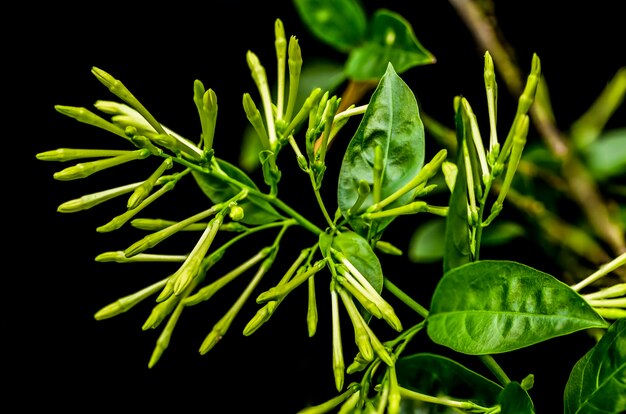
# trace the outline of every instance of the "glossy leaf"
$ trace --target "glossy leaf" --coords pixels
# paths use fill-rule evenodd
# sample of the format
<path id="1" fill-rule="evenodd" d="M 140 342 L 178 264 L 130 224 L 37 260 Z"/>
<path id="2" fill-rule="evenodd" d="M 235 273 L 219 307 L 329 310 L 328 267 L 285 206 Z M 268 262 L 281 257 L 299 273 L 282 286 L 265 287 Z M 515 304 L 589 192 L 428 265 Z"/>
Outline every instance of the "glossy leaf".
<path id="1" fill-rule="evenodd" d="M 498 399 L 501 406 L 500 414 L 534 414 L 535 412 L 533 403 L 529 395 L 526 390 L 524 390 L 518 382 L 512 381 L 505 388 L 501 393 Z"/>
<path id="2" fill-rule="evenodd" d="M 591 173 L 596 179 L 602 181 L 614 176 L 624 175 L 626 172 L 626 128 L 614 130 L 607 132 L 596 140 L 585 149 L 584 154 L 585 159 Z"/>
<path id="3" fill-rule="evenodd" d="M 505 244 L 513 240 L 526 234 L 526 230 L 521 224 L 511 221 L 495 221 L 483 229 L 481 240 L 481 245 L 488 245 L 493 246 Z"/>
<path id="4" fill-rule="evenodd" d="M 313 35 L 323 42 L 342 52 L 347 52 L 352 48 L 358 45 L 364 38 L 367 28 L 367 17 L 359 1 L 355 0 L 293 0 L 296 9 L 303 22 Z"/>
<path id="5" fill-rule="evenodd" d="M 445 227 L 445 219 L 441 218 L 434 218 L 422 223 L 414 232 L 409 242 L 408 257 L 412 262 L 419 263 L 431 263 L 442 259 L 444 250 Z"/>
<path id="6" fill-rule="evenodd" d="M 367 240 L 356 233 L 351 231 L 344 231 L 333 238 L 332 244 L 333 248 L 342 252 L 347 258 L 361 273 L 369 282 L 376 291 L 380 293 L 383 287 L 383 274 L 381 265 L 377 256 L 367 241 Z"/>
<path id="7" fill-rule="evenodd" d="M 428 335 L 434 342 L 466 354 L 489 354 L 502 353 L 529 346 L 559 336 L 590 328 L 607 327 L 606 323 L 579 294 L 553 276 L 517 262 L 492 260 L 469 263 L 451 270 L 443 276 L 433 294 L 427 329 Z"/>
<path id="8" fill-rule="evenodd" d="M 266 201 L 252 195 L 249 195 L 246 199 L 238 204 L 244 209 L 244 218 L 240 221 L 247 224 L 261 224 L 271 222 L 283 217 Z M 236 187 L 210 175 L 201 173 L 193 170 L 192 173 L 203 193 L 214 203 L 218 203 L 226 201 L 236 195 L 240 190 Z M 218 163 L 221 169 L 230 177 L 252 188 L 257 189 L 256 185 L 242 170 L 223 160 L 218 159 Z"/>
<path id="9" fill-rule="evenodd" d="M 574 365 L 564 392 L 564 399 L 565 413 L 593 414 L 618 413 L 626 412 L 626 319 L 617 319 L 609 328 L 594 347 L 588 352 Z"/>
<path id="10" fill-rule="evenodd" d="M 386 71 L 388 63 L 392 64 L 399 75 L 414 66 L 433 64 L 436 60 L 432 53 L 423 47 L 416 37 L 410 23 L 400 15 L 387 9 L 380 9 L 375 12 L 369 25 L 367 40 L 361 45 L 351 50 L 344 70 L 349 79 L 361 81 L 379 79 Z"/>
<path id="11" fill-rule="evenodd" d="M 458 400 L 470 401 L 483 406 L 492 406 L 496 404 L 498 396 L 502 390 L 501 386 L 453 360 L 443 356 L 427 353 L 419 353 L 398 359 L 395 366 L 399 385 L 406 388 L 429 395 L 445 395 Z"/>
<path id="12" fill-rule="evenodd" d="M 408 182 L 421 170 L 424 162 L 424 127 L 420 117 L 417 102 L 414 95 L 407 85 L 397 74 L 390 63 L 385 73 L 371 97 L 368 107 L 355 134 L 351 140 L 344 155 L 339 175 L 338 186 L 338 204 L 343 216 L 347 218 L 354 229 L 361 235 L 367 235 L 369 224 L 357 216 L 348 217 L 348 212 L 353 206 L 358 198 L 358 184 L 363 179 L 373 188 L 374 166 L 374 159 L 376 147 L 382 148 L 382 170 L 381 199 L 389 196 Z M 401 206 L 411 201 L 413 195 L 409 192 L 386 207 L 391 208 Z M 393 218 L 377 220 L 378 230 L 372 236 L 380 235 Z M 371 192 L 361 206 L 359 213 L 372 205 L 374 201 Z"/>
<path id="13" fill-rule="evenodd" d="M 445 241 L 443 261 L 443 269 L 444 273 L 456 267 L 467 263 L 471 261 L 470 238 L 470 229 L 468 219 L 468 193 L 465 160 L 463 156 L 463 151 L 459 150 L 457 153 L 457 158 L 456 162 L 457 170 L 455 183 L 449 201 L 449 209 L 446 218 L 446 226 Z M 457 148 L 461 149 L 469 133 L 467 121 L 462 110 L 458 108 L 455 115 L 455 120 L 457 139 L 458 144 Z"/>

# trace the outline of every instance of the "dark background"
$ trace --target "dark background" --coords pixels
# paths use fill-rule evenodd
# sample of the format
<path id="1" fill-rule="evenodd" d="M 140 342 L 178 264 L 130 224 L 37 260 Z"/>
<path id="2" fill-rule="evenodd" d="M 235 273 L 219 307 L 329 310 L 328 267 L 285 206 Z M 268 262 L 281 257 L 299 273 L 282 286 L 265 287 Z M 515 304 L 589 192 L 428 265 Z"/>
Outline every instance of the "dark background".
<path id="1" fill-rule="evenodd" d="M 153 369 L 146 368 L 160 330 L 140 330 L 152 307 L 148 302 L 120 316 L 96 322 L 92 314 L 107 304 L 175 271 L 164 265 L 97 263 L 92 259 L 101 252 L 126 248 L 139 237 L 129 226 L 118 232 L 100 235 L 94 230 L 122 210 L 116 203 L 65 216 L 55 210 L 64 201 L 140 177 L 129 166 L 74 182 L 56 182 L 51 175 L 68 165 L 36 161 L 37 153 L 61 147 L 116 148 L 116 138 L 56 113 L 54 104 L 91 107 L 97 99 L 116 99 L 89 72 L 94 65 L 120 79 L 163 124 L 188 137 L 200 133 L 192 97 L 195 78 L 217 93 L 219 109 L 215 146 L 219 156 L 236 163 L 246 118 L 240 102 L 244 91 L 257 95 L 244 58 L 247 50 L 255 51 L 271 76 L 274 72 L 273 35 L 274 19 L 282 18 L 287 34 L 299 37 L 304 59 L 322 54 L 339 61 L 345 57 L 317 41 L 305 30 L 290 1 L 258 2 L 231 0 L 187 6 L 181 3 L 131 7 L 124 4 L 100 4 L 91 8 L 59 4 L 28 9 L 21 5 L 5 18 L 16 21 L 15 28 L 5 33 L 4 95 L 5 157 L 5 225 L 10 230 L 5 242 L 5 313 L 3 317 L 4 375 L 10 385 L 5 395 L 14 397 L 20 412 L 45 409 L 90 412 L 100 409 L 164 411 L 169 407 L 219 412 L 263 411 L 293 413 L 310 404 L 318 404 L 334 396 L 327 287 L 323 276 L 318 278 L 319 332 L 313 339 L 306 336 L 306 291 L 297 291 L 288 297 L 267 325 L 248 338 L 239 334 L 257 307 L 253 302 L 244 308 L 221 343 L 203 357 L 196 351 L 205 336 L 245 287 L 245 276 L 207 303 L 184 312 L 167 351 Z M 533 51 L 541 57 L 544 76 L 548 79 L 558 125 L 564 129 L 583 112 L 625 61 L 624 19 L 616 2 L 573 3 L 530 1 L 498 2 L 495 11 L 508 42 L 515 47 L 523 70 L 528 70 Z M 455 95 L 466 95 L 477 114 L 484 113 L 483 54 L 452 7 L 446 1 L 402 2 L 363 1 L 369 13 L 384 6 L 409 19 L 420 42 L 437 57 L 437 64 L 411 69 L 403 76 L 419 100 L 422 110 L 451 127 L 453 118 L 452 101 Z M 535 372 L 537 386 L 530 392 L 540 413 L 559 406 L 568 371 L 590 345 L 588 336 L 577 334 L 496 358 L 514 380 Z M 387 276 L 426 306 L 440 268 L 383 259 Z M 153 215 L 180 219 L 207 206 L 207 202 L 188 181 L 149 210 Z M 304 211 L 314 205 L 305 176 L 285 173 L 282 194 L 289 203 Z M 404 249 L 417 219 L 403 219 L 387 237 Z M 500 114 L 513 114 L 515 101 L 500 82 Z M 532 250 L 512 253 L 534 259 L 530 264 L 549 271 L 549 259 Z M 306 233 L 292 233 L 305 244 L 290 243 L 281 250 L 286 256 L 309 244 Z M 255 250 L 241 251 L 224 263 L 225 269 L 250 256 Z M 266 288 L 277 282 L 278 275 L 269 275 L 263 283 Z M 624 113 L 621 109 L 612 122 L 624 126 Z M 416 315 L 400 310 L 408 325 Z M 339 143 L 331 162 L 340 162 Z M 424 342 L 428 351 L 446 352 Z M 539 139 L 533 129 L 528 139 Z M 332 187 L 333 174 L 325 182 Z M 194 240 L 180 238 L 181 245 Z"/>

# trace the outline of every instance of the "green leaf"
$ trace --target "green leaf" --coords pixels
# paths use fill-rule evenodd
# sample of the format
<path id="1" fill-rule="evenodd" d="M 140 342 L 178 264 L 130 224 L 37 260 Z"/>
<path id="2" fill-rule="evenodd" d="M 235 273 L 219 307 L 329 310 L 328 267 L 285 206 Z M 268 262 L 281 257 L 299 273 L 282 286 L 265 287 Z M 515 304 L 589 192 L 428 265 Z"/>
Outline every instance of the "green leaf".
<path id="1" fill-rule="evenodd" d="M 609 178 L 626 174 L 626 128 L 622 128 L 607 132 L 596 140 L 586 148 L 583 154 L 587 165 L 592 175 L 599 181 L 603 181 Z"/>
<path id="2" fill-rule="evenodd" d="M 428 50 L 423 47 L 416 37 L 409 22 L 397 13 L 384 9 L 380 9 L 375 12 L 369 25 L 367 40 L 361 45 L 351 50 L 344 70 L 349 79 L 361 81 L 370 80 L 377 80 L 385 73 L 388 63 L 392 64 L 399 75 L 412 67 L 435 63 L 436 59 Z"/>
<path id="3" fill-rule="evenodd" d="M 618 319 L 612 324 L 594 347 L 589 351 L 574 365 L 564 391 L 564 398 L 565 414 L 576 413 L 595 414 L 622 413 L 626 412 L 626 319 Z"/>
<path id="4" fill-rule="evenodd" d="M 342 52 L 347 52 L 362 41 L 367 29 L 367 17 L 359 1 L 355 0 L 292 0 L 295 6 L 300 18 L 313 35 L 323 42 Z"/>
<path id="5" fill-rule="evenodd" d="M 512 381 L 505 388 L 501 393 L 498 399 L 501 406 L 500 414 L 534 414 L 535 412 L 533 403 L 526 390 L 524 390 L 518 382 Z"/>
<path id="6" fill-rule="evenodd" d="M 445 228 L 445 219 L 441 218 L 435 218 L 427 221 L 420 225 L 414 232 L 409 242 L 408 257 L 412 262 L 419 263 L 431 263 L 442 259 L 444 250 Z"/>
<path id="7" fill-rule="evenodd" d="M 356 215 L 348 216 L 349 211 L 358 199 L 358 186 L 361 179 L 373 186 L 375 149 L 379 146 L 382 150 L 382 164 L 381 195 L 383 199 L 396 191 L 413 178 L 422 168 L 424 161 L 424 127 L 420 117 L 417 102 L 414 95 L 407 85 L 396 73 L 393 67 L 390 63 L 385 73 L 371 97 L 368 107 L 355 134 L 347 147 L 340 170 L 338 184 L 338 204 L 343 216 L 347 218 L 355 231 L 362 235 L 367 235 L 369 224 Z M 413 195 L 409 192 L 390 204 L 387 208 L 402 206 L 411 201 Z M 379 236 L 394 217 L 377 221 L 378 231 L 370 237 Z M 361 206 L 359 213 L 372 205 L 374 201 L 371 192 Z"/>
<path id="8" fill-rule="evenodd" d="M 467 400 L 483 406 L 492 406 L 496 404 L 498 396 L 502 390 L 501 386 L 451 359 L 434 354 L 426 353 L 419 353 L 398 359 L 395 366 L 399 385 L 417 392 L 435 396 L 444 395 L 459 400 Z"/>
<path id="9" fill-rule="evenodd" d="M 333 248 L 342 252 L 346 257 L 361 273 L 378 293 L 382 292 L 383 284 L 383 274 L 381 265 L 377 256 L 366 239 L 354 232 L 350 231 L 344 231 L 333 238 L 332 244 Z"/>
<path id="10" fill-rule="evenodd" d="M 483 229 L 481 240 L 481 245 L 488 245 L 493 246 L 506 244 L 516 238 L 524 235 L 526 232 L 525 228 L 520 224 L 512 221 L 499 221 L 491 224 Z"/>
<path id="11" fill-rule="evenodd" d="M 456 110 L 455 119 L 458 147 L 456 164 L 457 168 L 456 178 L 453 190 L 450 197 L 448 214 L 446 217 L 446 225 L 445 242 L 443 256 L 443 271 L 445 273 L 454 268 L 470 262 L 471 258 L 470 239 L 470 229 L 468 219 L 468 193 L 465 160 L 462 149 L 467 136 L 470 134 L 469 126 L 463 116 L 464 112 L 460 108 Z"/>
<path id="12" fill-rule="evenodd" d="M 559 336 L 590 328 L 607 327 L 606 323 L 581 296 L 565 284 L 550 275 L 520 263 L 508 261 L 487 260 L 469 263 L 451 270 L 443 276 L 433 294 L 427 327 L 428 334 L 435 343 L 449 347 L 459 352 L 476 355 L 502 353 L 529 346 Z"/>
<path id="13" fill-rule="evenodd" d="M 268 223 L 283 218 L 268 202 L 250 194 L 246 199 L 238 203 L 244 210 L 244 217 L 240 222 L 253 225 Z M 213 176 L 207 174 L 203 174 L 194 170 L 192 173 L 197 183 L 205 195 L 214 203 L 218 203 L 226 201 L 236 195 L 240 190 L 236 187 Z M 256 185 L 243 171 L 224 160 L 218 159 L 218 163 L 221 169 L 230 177 L 254 189 L 258 189 Z"/>

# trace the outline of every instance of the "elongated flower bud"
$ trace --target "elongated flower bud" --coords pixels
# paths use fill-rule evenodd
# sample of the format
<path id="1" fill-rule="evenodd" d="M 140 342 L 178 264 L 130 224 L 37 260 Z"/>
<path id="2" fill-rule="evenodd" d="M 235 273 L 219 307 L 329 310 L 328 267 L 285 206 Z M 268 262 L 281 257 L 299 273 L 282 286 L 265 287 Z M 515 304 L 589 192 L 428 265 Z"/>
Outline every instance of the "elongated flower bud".
<path id="1" fill-rule="evenodd" d="M 153 295 L 165 286 L 168 279 L 166 278 L 149 286 L 133 294 L 123 297 L 104 307 L 94 314 L 94 318 L 97 320 L 102 320 L 111 318 L 127 311 L 148 297 Z"/>
<path id="2" fill-rule="evenodd" d="M 102 118 L 85 108 L 59 105 L 55 105 L 55 109 L 60 113 L 73 118 L 80 122 L 100 128 L 119 136 L 127 140 L 129 140 L 123 129 Z"/>
<path id="3" fill-rule="evenodd" d="M 101 160 L 77 164 L 67 168 L 54 174 L 53 177 L 58 180 L 63 181 L 85 178 L 97 172 L 101 171 L 132 161 L 143 159 L 149 156 L 150 152 L 145 149 L 141 149 L 125 154 Z"/>
<path id="4" fill-rule="evenodd" d="M 132 152 L 131 150 L 116 150 L 94 149 L 82 149 L 60 148 L 58 149 L 44 152 L 36 154 L 36 159 L 44 161 L 54 161 L 63 162 L 87 158 L 96 158 L 113 157 L 121 155 L 126 155 Z"/>

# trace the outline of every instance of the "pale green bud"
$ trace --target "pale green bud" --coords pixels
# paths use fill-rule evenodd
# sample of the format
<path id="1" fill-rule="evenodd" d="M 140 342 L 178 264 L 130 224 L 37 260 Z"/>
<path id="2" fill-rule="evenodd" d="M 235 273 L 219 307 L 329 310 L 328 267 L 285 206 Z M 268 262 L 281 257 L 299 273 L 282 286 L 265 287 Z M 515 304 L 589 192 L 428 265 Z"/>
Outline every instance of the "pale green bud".
<path id="1" fill-rule="evenodd" d="M 146 158 L 151 154 L 147 149 L 141 149 L 125 154 L 101 160 L 77 164 L 54 174 L 53 177 L 58 180 L 64 181 L 85 178 L 97 172 L 105 170 L 128 162 Z"/>
<path id="2" fill-rule="evenodd" d="M 132 191 L 142 184 L 140 182 L 127 185 L 83 196 L 79 198 L 62 203 L 57 209 L 58 212 L 65 213 L 69 213 L 76 212 L 88 209 L 109 200 Z"/>
<path id="3" fill-rule="evenodd" d="M 58 149 L 44 152 L 36 154 L 36 158 L 43 161 L 53 161 L 64 162 L 78 159 L 112 157 L 128 154 L 132 152 L 128 150 L 115 150 L 93 149 L 82 149 L 60 148 Z"/>
<path id="4" fill-rule="evenodd" d="M 133 307 L 148 297 L 154 294 L 166 284 L 167 279 L 163 279 L 133 294 L 123 297 L 112 303 L 104 307 L 94 314 L 94 318 L 97 320 L 102 320 L 110 318 L 125 312 Z"/>
<path id="5" fill-rule="evenodd" d="M 229 217 L 234 221 L 239 221 L 243 219 L 244 217 L 244 209 L 241 207 L 237 205 L 231 207 L 229 213 Z"/>
<path id="6" fill-rule="evenodd" d="M 56 105 L 54 108 L 62 114 L 73 118 L 80 122 L 97 127 L 129 140 L 124 131 L 124 130 L 86 109 L 87 108 Z"/>
<path id="7" fill-rule="evenodd" d="M 157 328 L 161 323 L 174 309 L 179 302 L 179 298 L 172 295 L 165 300 L 155 305 L 150 315 L 142 327 L 142 330 L 145 330 Z"/>

